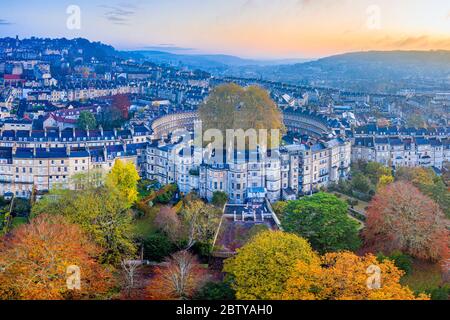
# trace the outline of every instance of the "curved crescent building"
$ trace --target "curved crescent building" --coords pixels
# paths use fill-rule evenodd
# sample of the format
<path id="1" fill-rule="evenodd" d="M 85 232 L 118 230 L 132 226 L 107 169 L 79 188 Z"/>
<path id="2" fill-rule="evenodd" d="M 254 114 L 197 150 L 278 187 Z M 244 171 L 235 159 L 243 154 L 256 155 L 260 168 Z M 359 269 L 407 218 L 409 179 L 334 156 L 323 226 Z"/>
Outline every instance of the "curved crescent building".
<path id="1" fill-rule="evenodd" d="M 154 120 L 151 126 L 152 130 L 152 136 L 155 140 L 147 149 L 146 178 L 158 180 L 162 184 L 176 183 L 182 192 L 186 193 L 195 190 L 203 197 L 211 200 L 214 193 L 219 191 L 227 193 L 230 203 L 241 204 L 253 197 L 266 198 L 272 202 L 281 199 L 294 199 L 299 195 L 308 194 L 342 178 L 347 177 L 350 168 L 351 150 L 351 142 L 344 139 L 335 137 L 334 131 L 340 128 L 340 123 L 317 114 L 299 109 L 285 109 L 284 114 L 284 119 L 287 130 L 295 133 L 304 134 L 317 138 L 326 138 L 326 140 L 312 144 L 295 144 L 281 147 L 277 157 L 250 157 L 246 155 L 240 160 L 235 160 L 230 163 L 216 163 L 205 156 L 205 150 L 201 149 L 196 151 L 186 152 L 186 146 L 180 143 L 175 138 L 177 129 L 193 130 L 195 121 L 200 121 L 197 112 L 183 112 L 166 115 Z M 165 139 L 169 136 L 173 136 L 170 142 Z"/>
<path id="2" fill-rule="evenodd" d="M 156 119 L 152 122 L 151 127 L 154 139 L 160 139 L 169 136 L 173 132 L 178 129 L 185 129 L 189 131 L 193 131 L 195 121 L 199 120 L 198 114 L 195 110 L 190 112 L 185 112 L 173 113 L 160 117 Z"/>
<path id="3" fill-rule="evenodd" d="M 327 137 L 334 134 L 334 131 L 339 130 L 341 126 L 339 121 L 330 119 L 326 116 L 303 109 L 288 108 L 283 110 L 283 117 L 284 123 L 288 131 L 295 133 L 317 137 Z M 188 112 L 173 113 L 162 116 L 154 120 L 151 125 L 154 139 L 160 139 L 168 136 L 177 129 L 185 129 L 191 132 L 194 128 L 194 123 L 199 120 L 199 114 L 195 111 Z"/>
<path id="4" fill-rule="evenodd" d="M 296 133 L 318 137 L 328 136 L 329 134 L 333 134 L 335 129 L 339 129 L 340 125 L 338 121 L 332 120 L 324 116 L 307 110 L 301 109 L 288 108 L 283 111 L 283 115 L 284 123 L 288 131 Z"/>

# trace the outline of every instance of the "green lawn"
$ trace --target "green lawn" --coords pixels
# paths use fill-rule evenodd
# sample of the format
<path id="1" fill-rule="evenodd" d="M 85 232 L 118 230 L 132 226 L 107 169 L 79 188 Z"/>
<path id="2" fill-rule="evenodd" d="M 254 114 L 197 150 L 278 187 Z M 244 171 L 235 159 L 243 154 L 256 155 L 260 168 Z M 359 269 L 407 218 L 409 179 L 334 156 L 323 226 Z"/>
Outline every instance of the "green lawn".
<path id="1" fill-rule="evenodd" d="M 12 221 L 12 227 L 15 228 L 23 224 L 26 224 L 28 221 L 28 219 L 24 217 L 14 217 Z"/>
<path id="2" fill-rule="evenodd" d="M 141 218 L 135 219 L 133 223 L 133 232 L 135 236 L 140 237 L 145 237 L 152 233 L 156 232 L 156 230 L 153 224 L 153 221 L 156 215 L 159 211 L 159 207 L 154 207 L 152 208 L 151 209 L 151 214 L 145 216 Z"/>
<path id="3" fill-rule="evenodd" d="M 433 264 L 428 262 L 416 260 L 413 263 L 413 270 L 410 275 L 406 275 L 401 279 L 401 283 L 410 287 L 413 291 L 418 292 L 422 292 L 433 289 L 440 286 L 442 283 L 442 276 L 441 269 L 439 264 Z"/>
<path id="4" fill-rule="evenodd" d="M 354 210 L 358 211 L 364 214 L 365 214 L 366 208 L 367 206 L 368 208 L 369 203 L 341 193 L 337 192 L 331 192 L 336 195 L 340 195 L 342 200 L 346 201 L 347 199 L 355 201 L 355 200 L 358 201 L 358 204 L 354 206 Z"/>
<path id="5" fill-rule="evenodd" d="M 363 229 L 365 226 L 365 224 L 361 221 L 354 217 L 350 214 L 348 214 L 349 217 L 355 221 L 359 223 L 360 227 L 358 229 L 359 231 Z"/>

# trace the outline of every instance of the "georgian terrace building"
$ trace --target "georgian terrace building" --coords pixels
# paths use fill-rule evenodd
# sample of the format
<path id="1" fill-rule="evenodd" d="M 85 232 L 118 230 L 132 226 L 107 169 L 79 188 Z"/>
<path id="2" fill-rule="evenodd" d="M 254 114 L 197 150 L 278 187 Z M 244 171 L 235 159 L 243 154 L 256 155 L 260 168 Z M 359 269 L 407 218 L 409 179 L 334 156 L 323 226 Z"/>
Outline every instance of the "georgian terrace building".
<path id="1" fill-rule="evenodd" d="M 361 160 L 378 162 L 384 165 L 394 167 L 433 167 L 438 169 L 442 169 L 444 162 L 450 161 L 450 128 L 446 127 L 428 128 L 411 128 L 394 126 L 386 127 L 379 127 L 374 124 L 370 124 L 355 128 L 352 151 L 352 161 Z"/>
<path id="2" fill-rule="evenodd" d="M 378 162 L 384 165 L 394 167 L 434 167 L 438 169 L 442 169 L 444 162 L 450 162 L 450 137 L 442 138 L 400 138 L 396 137 L 390 138 L 384 138 L 366 137 L 364 138 L 355 138 L 352 148 L 352 161 L 362 160 Z"/>
<path id="3" fill-rule="evenodd" d="M 256 152 L 234 152 L 233 161 L 218 161 L 211 155 L 211 151 L 205 148 L 186 147 L 175 138 L 167 141 L 163 139 L 149 144 L 147 148 L 146 175 L 147 179 L 154 179 L 163 184 L 176 183 L 179 187 L 181 192 L 186 193 L 196 190 L 203 197 L 211 200 L 214 192 L 222 191 L 228 194 L 230 203 L 242 204 L 256 189 L 272 202 L 282 199 L 294 199 L 298 196 L 310 193 L 348 176 L 350 168 L 351 152 L 351 142 L 338 138 L 309 145 L 301 144 L 295 144 L 284 146 L 271 154 L 264 156 Z"/>
<path id="4" fill-rule="evenodd" d="M 0 130 L 0 195 L 7 193 L 12 193 L 20 197 L 29 197 L 34 189 L 38 192 L 45 192 L 56 186 L 72 189 L 71 176 L 81 173 L 88 173 L 98 170 L 109 171 L 117 158 L 126 161 L 133 161 L 142 175 L 144 173 L 145 151 L 151 136 L 150 129 L 144 126 L 135 126 L 128 129 L 106 131 L 101 129 L 97 130 L 53 129 L 41 130 Z"/>

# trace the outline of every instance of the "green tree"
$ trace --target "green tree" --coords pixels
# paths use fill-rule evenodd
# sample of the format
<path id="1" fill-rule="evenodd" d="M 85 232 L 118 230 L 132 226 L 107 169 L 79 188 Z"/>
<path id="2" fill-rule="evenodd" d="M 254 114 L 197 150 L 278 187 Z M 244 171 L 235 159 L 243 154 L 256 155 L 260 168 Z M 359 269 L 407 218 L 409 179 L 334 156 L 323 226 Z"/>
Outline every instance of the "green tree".
<path id="1" fill-rule="evenodd" d="M 230 284 L 229 281 L 224 281 L 222 282 L 208 282 L 200 291 L 195 298 L 197 300 L 224 300 L 226 301 L 235 300 L 235 293 Z"/>
<path id="2" fill-rule="evenodd" d="M 172 241 L 168 237 L 168 236 L 160 232 L 156 232 L 150 234 L 141 240 L 144 247 L 144 258 L 153 261 L 162 261 L 168 256 L 172 254 L 176 251 L 176 247 Z"/>
<path id="3" fill-rule="evenodd" d="M 89 129 L 95 129 L 97 126 L 97 122 L 95 117 L 91 112 L 87 111 L 81 111 L 79 117 L 77 121 L 77 127 L 84 130 L 84 129 L 88 128 Z"/>
<path id="4" fill-rule="evenodd" d="M 243 247 L 237 250 L 237 255 L 224 261 L 224 270 L 231 277 L 232 287 L 236 292 L 236 298 L 242 300 L 261 300 L 279 299 L 285 290 L 285 283 L 290 276 L 297 265 L 298 261 L 302 261 L 307 264 L 319 264 L 319 258 L 306 240 L 293 234 L 286 233 L 279 231 L 266 231 L 260 233 L 254 237 Z"/>
<path id="5" fill-rule="evenodd" d="M 292 201 L 288 202 L 282 222 L 283 229 L 287 232 L 291 232 L 303 237 L 309 241 L 314 249 L 321 253 L 348 250 L 356 250 L 360 246 L 359 231 L 358 232 L 359 224 L 354 220 L 348 216 L 348 204 L 338 198 L 334 195 L 326 193 L 319 193 L 310 197 L 306 197 L 300 200 Z"/>
<path id="6" fill-rule="evenodd" d="M 382 262 L 387 259 L 393 261 L 396 267 L 404 272 L 406 276 L 412 272 L 413 265 L 412 267 L 413 262 L 412 258 L 408 255 L 403 253 L 400 251 L 394 251 L 388 256 L 386 256 L 381 252 L 377 254 L 377 260 L 381 262 Z"/>
<path id="7" fill-rule="evenodd" d="M 282 219 L 284 215 L 286 207 L 287 207 L 288 203 L 287 201 L 278 201 L 272 204 L 272 208 L 275 213 L 278 217 L 280 219 Z"/>
<path id="8" fill-rule="evenodd" d="M 358 173 L 352 177 L 351 183 L 352 189 L 362 193 L 367 193 L 369 192 L 371 188 L 371 184 L 370 179 L 364 176 L 363 174 Z"/>
<path id="9" fill-rule="evenodd" d="M 47 195 L 33 206 L 32 213 L 34 216 L 47 213 L 48 214 L 61 215 L 67 218 L 69 222 L 77 224 L 104 250 L 100 260 L 104 263 L 113 264 L 118 264 L 122 258 L 132 256 L 136 253 L 136 248 L 132 238 L 132 216 L 126 201 L 122 196 L 120 192 L 115 189 L 101 187 L 77 191 L 54 189 Z"/>
<path id="10" fill-rule="evenodd" d="M 106 183 L 108 187 L 116 188 L 120 192 L 122 196 L 126 201 L 127 205 L 130 206 L 137 200 L 138 196 L 138 189 L 137 191 L 138 182 L 140 178 L 135 165 L 133 162 L 122 162 L 121 160 L 117 159 L 111 171 L 106 178 Z"/>
<path id="11" fill-rule="evenodd" d="M 228 201 L 228 197 L 226 193 L 224 192 L 217 191 L 213 193 L 212 204 L 216 206 L 216 207 L 223 208 L 223 207 L 226 203 Z"/>

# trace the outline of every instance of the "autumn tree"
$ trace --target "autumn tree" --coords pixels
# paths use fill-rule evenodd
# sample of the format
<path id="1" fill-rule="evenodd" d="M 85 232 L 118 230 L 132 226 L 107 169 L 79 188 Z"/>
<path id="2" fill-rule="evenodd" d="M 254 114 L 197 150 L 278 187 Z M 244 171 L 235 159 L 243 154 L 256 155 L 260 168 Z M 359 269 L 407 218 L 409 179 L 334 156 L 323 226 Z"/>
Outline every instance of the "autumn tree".
<path id="1" fill-rule="evenodd" d="M 244 88 L 236 84 L 231 83 L 218 86 L 214 88 L 209 96 L 199 109 L 199 113 L 204 132 L 209 129 L 217 129 L 221 131 L 225 142 L 226 132 L 227 129 L 242 129 L 245 131 L 249 129 L 255 129 L 280 130 L 280 139 L 285 129 L 281 112 L 266 90 L 256 86 L 252 86 Z M 274 141 L 272 145 L 270 135 L 266 141 L 259 141 L 260 145 L 276 147 L 279 141 Z"/>
<path id="2" fill-rule="evenodd" d="M 155 219 L 155 224 L 159 230 L 163 232 L 175 244 L 181 248 L 185 249 L 189 249 L 196 245 L 204 246 L 208 249 L 211 245 L 220 222 L 221 216 L 221 210 L 198 199 L 194 199 L 184 202 L 179 214 L 176 213 L 175 209 L 165 206 L 161 208 Z"/>
<path id="3" fill-rule="evenodd" d="M 91 188 L 74 192 L 70 190 L 61 190 L 55 189 L 34 205 L 31 212 L 35 216 L 46 213 L 56 215 L 61 215 L 65 217 L 72 223 L 78 224 L 91 238 L 98 245 L 104 249 L 100 258 L 102 263 L 107 263 L 118 265 L 123 257 L 133 256 L 136 250 L 133 240 L 132 225 L 132 216 L 126 201 L 117 190 L 105 187 Z"/>
<path id="4" fill-rule="evenodd" d="M 327 252 L 345 250 L 355 250 L 360 246 L 359 231 L 359 223 L 348 216 L 348 204 L 338 198 L 334 195 L 326 193 L 318 193 L 310 197 L 305 197 L 299 200 L 293 201 L 289 201 L 284 209 L 282 223 L 283 229 L 287 232 L 291 232 L 303 237 L 309 241 L 314 249 L 322 253 Z"/>
<path id="5" fill-rule="evenodd" d="M 88 111 L 82 111 L 81 113 L 80 111 L 79 117 L 77 120 L 77 127 L 84 130 L 87 129 L 91 130 L 96 128 L 97 124 L 95 116 L 90 112 Z"/>
<path id="6" fill-rule="evenodd" d="M 172 242 L 177 244 L 181 242 L 184 236 L 183 224 L 180 218 L 176 212 L 172 207 L 168 206 L 162 206 L 159 211 L 155 218 L 154 222 L 155 226 L 169 238 Z"/>
<path id="7" fill-rule="evenodd" d="M 124 124 L 126 120 L 123 117 L 122 111 L 116 108 L 110 107 L 104 107 L 97 116 L 97 123 L 101 125 L 104 128 L 102 129 L 111 130 L 115 128 L 119 128 Z"/>
<path id="8" fill-rule="evenodd" d="M 32 220 L 29 224 L 23 225 L 14 230 L 11 234 L 0 239 L 0 293 L 0 299 L 52 300 L 97 298 L 104 297 L 113 284 L 113 279 L 111 273 L 97 261 L 102 249 L 93 243 L 78 225 L 69 223 L 67 219 L 61 216 L 43 214 Z M 72 291 L 68 284 L 68 269 L 71 265 L 80 269 L 80 286 L 78 291 L 76 280 Z"/>
<path id="9" fill-rule="evenodd" d="M 200 200 L 192 200 L 194 201 L 187 202 L 181 211 L 180 215 L 184 230 L 186 242 L 186 248 L 190 248 L 197 243 L 203 244 L 208 246 L 211 245 L 215 234 L 220 223 L 222 211 L 215 207 L 207 204 Z"/>
<path id="10" fill-rule="evenodd" d="M 448 253 L 448 239 L 447 223 L 442 211 L 434 201 L 420 192 L 416 187 L 409 183 L 400 181 L 389 185 L 378 192 L 370 204 L 367 213 L 367 220 L 364 234 L 366 245 L 372 249 L 388 253 L 398 250 L 417 258 L 428 259 L 435 261 L 445 258 Z"/>
<path id="11" fill-rule="evenodd" d="M 131 104 L 130 100 L 128 95 L 124 94 L 120 94 L 113 96 L 110 106 L 104 107 L 100 112 L 97 117 L 97 122 L 102 125 L 103 129 L 112 129 L 121 127 L 126 121 L 129 117 L 129 111 Z"/>
<path id="12" fill-rule="evenodd" d="M 385 187 L 390 184 L 394 182 L 394 177 L 391 175 L 381 175 L 378 181 L 377 188 L 378 189 L 384 188 Z"/>
<path id="13" fill-rule="evenodd" d="M 206 270 L 200 265 L 196 257 L 187 251 L 183 250 L 174 254 L 166 260 L 163 266 L 155 267 L 154 276 L 151 280 L 149 285 L 146 290 L 148 295 L 148 298 L 152 300 L 180 300 L 191 299 L 198 291 L 208 279 Z"/>
<path id="14" fill-rule="evenodd" d="M 401 181 L 406 181 L 410 182 L 415 186 L 423 193 L 431 198 L 438 203 L 441 208 L 445 213 L 448 219 L 450 216 L 450 192 L 448 188 L 445 184 L 443 178 L 436 175 L 434 171 L 430 168 L 421 168 L 423 167 L 413 168 L 402 167 L 397 169 L 396 174 L 396 180 Z"/>
<path id="15" fill-rule="evenodd" d="M 144 263 L 140 260 L 133 260 L 125 259 L 121 261 L 121 270 L 123 274 L 123 284 L 122 286 L 125 291 L 126 296 L 129 298 L 132 296 L 132 292 L 136 285 L 136 275 L 138 270 L 143 264 Z"/>
<path id="16" fill-rule="evenodd" d="M 425 128 L 427 127 L 427 123 L 425 119 L 421 114 L 416 111 L 417 112 L 409 112 L 407 115 L 406 124 L 408 127 L 421 128 Z"/>
<path id="17" fill-rule="evenodd" d="M 392 261 L 388 260 L 381 262 L 377 261 L 377 258 L 371 254 L 361 257 L 349 252 L 341 252 L 339 253 L 328 253 L 324 255 L 319 263 L 313 264 L 306 264 L 302 261 L 298 262 L 286 283 L 286 289 L 282 296 L 283 299 L 292 300 L 403 300 L 430 299 L 425 295 L 419 295 L 417 298 L 410 289 L 401 285 L 400 280 L 404 273 L 395 266 Z"/>
<path id="18" fill-rule="evenodd" d="M 118 94 L 114 96 L 113 95 L 111 107 L 116 109 L 120 111 L 124 119 L 128 119 L 129 115 L 129 109 L 131 105 L 131 103 L 128 95 L 124 94 Z"/>
<path id="19" fill-rule="evenodd" d="M 389 168 L 377 162 L 369 162 L 365 165 L 364 169 L 364 173 L 368 176 L 372 183 L 372 184 L 376 185 L 380 182 L 379 181 L 382 176 L 392 176 L 392 170 Z"/>
<path id="20" fill-rule="evenodd" d="M 248 299 L 255 300 L 280 299 L 287 288 L 285 286 L 287 280 L 295 269 L 298 261 L 303 261 L 306 265 L 313 264 L 319 264 L 319 258 L 314 252 L 309 244 L 306 240 L 295 235 L 278 231 L 263 231 L 254 236 L 246 245 L 237 250 L 237 254 L 233 257 L 225 260 L 224 269 L 232 279 L 232 286 L 236 293 L 236 298 L 244 300 Z"/>
<path id="21" fill-rule="evenodd" d="M 130 206 L 137 200 L 138 196 L 137 186 L 140 178 L 135 165 L 133 162 L 124 162 L 118 159 L 117 159 L 114 164 L 113 168 L 106 178 L 106 185 L 109 187 L 116 188 L 120 192 L 122 196 L 126 201 L 127 205 Z"/>

